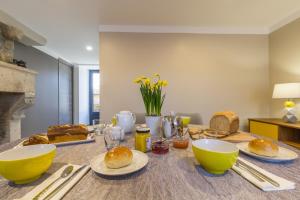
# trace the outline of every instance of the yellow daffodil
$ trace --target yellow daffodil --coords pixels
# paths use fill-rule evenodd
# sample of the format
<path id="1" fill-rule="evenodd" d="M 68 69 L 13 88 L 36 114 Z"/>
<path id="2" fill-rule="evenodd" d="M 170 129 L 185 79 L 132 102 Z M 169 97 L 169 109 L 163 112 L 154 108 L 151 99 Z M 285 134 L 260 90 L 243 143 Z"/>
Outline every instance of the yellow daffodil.
<path id="1" fill-rule="evenodd" d="M 160 75 L 157 73 L 156 73 L 152 76 L 155 78 L 156 78 L 160 79 Z"/>
<path id="2" fill-rule="evenodd" d="M 168 85 L 168 82 L 165 80 L 162 81 L 162 86 L 164 86 L 164 87 Z"/>
<path id="3" fill-rule="evenodd" d="M 145 85 L 149 85 L 150 83 L 150 79 L 148 78 L 146 78 L 144 82 Z"/>
<path id="4" fill-rule="evenodd" d="M 161 114 L 161 109 L 165 98 L 165 94 L 162 93 L 162 87 L 168 86 L 168 82 L 166 80 L 162 80 L 160 79 L 160 75 L 156 72 L 153 76 L 149 77 L 141 76 L 135 79 L 134 78 L 134 82 L 140 84 L 140 90 L 143 97 L 145 106 L 146 112 L 148 116 L 160 116 Z"/>
<path id="5" fill-rule="evenodd" d="M 150 90 L 154 90 L 155 85 L 153 84 L 150 85 Z"/>
<path id="6" fill-rule="evenodd" d="M 162 85 L 163 82 L 160 80 L 158 80 L 157 83 L 159 86 L 163 86 Z"/>
<path id="7" fill-rule="evenodd" d="M 153 90 L 157 90 L 158 88 L 158 83 L 154 83 L 150 85 L 150 88 L 153 92 Z"/>
<path id="8" fill-rule="evenodd" d="M 133 82 L 136 83 L 141 83 L 142 79 L 141 81 L 141 78 L 136 78 L 136 80 L 135 78 Z"/>

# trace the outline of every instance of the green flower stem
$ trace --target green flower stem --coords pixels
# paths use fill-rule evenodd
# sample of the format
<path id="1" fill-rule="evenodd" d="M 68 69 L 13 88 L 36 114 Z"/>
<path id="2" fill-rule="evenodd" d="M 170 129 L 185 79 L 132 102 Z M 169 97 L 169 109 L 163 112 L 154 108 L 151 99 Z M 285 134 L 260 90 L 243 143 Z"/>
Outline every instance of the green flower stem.
<path id="1" fill-rule="evenodd" d="M 152 88 L 151 88 L 149 84 L 143 84 L 143 82 L 140 86 L 140 90 L 143 100 L 146 112 L 148 116 L 160 116 L 161 114 L 161 109 L 164 102 L 165 97 L 165 93 L 163 96 L 162 94 L 162 87 L 160 86 Z"/>

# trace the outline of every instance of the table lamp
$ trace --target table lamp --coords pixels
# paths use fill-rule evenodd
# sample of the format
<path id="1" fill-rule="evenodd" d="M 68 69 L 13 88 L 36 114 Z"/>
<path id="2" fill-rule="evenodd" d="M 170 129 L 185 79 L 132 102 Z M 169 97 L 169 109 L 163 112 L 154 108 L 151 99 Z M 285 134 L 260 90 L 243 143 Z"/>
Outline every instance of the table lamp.
<path id="1" fill-rule="evenodd" d="M 300 98 L 300 83 L 283 83 L 281 84 L 275 84 L 274 87 L 273 94 L 272 98 L 277 99 L 288 99 L 284 102 L 285 110 L 287 111 L 285 115 L 283 117 L 283 121 L 290 123 L 295 123 L 297 122 L 297 118 L 295 114 L 295 104 L 292 99 L 299 98 Z"/>

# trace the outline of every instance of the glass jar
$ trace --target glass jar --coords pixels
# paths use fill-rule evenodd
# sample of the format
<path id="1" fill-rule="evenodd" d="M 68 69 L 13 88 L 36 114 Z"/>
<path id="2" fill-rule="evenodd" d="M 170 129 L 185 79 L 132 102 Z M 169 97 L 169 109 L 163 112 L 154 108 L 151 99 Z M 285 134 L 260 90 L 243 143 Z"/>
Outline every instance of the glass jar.
<path id="1" fill-rule="evenodd" d="M 189 142 L 189 138 L 185 137 L 181 137 L 177 136 L 178 137 L 174 137 L 173 140 L 173 147 L 175 148 L 184 149 L 188 148 Z"/>
<path id="2" fill-rule="evenodd" d="M 136 129 L 135 140 L 135 149 L 143 152 L 147 152 L 151 150 L 151 139 L 150 128 L 141 127 L 137 127 Z"/>
<path id="3" fill-rule="evenodd" d="M 177 135 L 173 138 L 173 147 L 176 148 L 180 149 L 184 149 L 188 148 L 189 144 L 189 134 L 187 134 L 188 129 L 187 128 L 183 128 L 177 131 Z"/>
<path id="4" fill-rule="evenodd" d="M 156 154 L 165 154 L 169 152 L 169 143 L 165 140 L 161 139 L 152 143 L 152 152 Z"/>

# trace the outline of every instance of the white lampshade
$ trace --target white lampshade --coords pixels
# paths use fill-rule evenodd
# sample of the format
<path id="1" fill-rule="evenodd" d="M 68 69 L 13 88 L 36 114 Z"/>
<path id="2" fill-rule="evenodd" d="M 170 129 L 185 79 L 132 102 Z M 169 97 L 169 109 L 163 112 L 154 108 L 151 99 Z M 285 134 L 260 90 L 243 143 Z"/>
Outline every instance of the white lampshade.
<path id="1" fill-rule="evenodd" d="M 283 98 L 287 99 L 300 98 L 300 83 L 283 83 L 281 84 L 275 84 L 274 87 L 273 94 L 272 98 Z"/>

